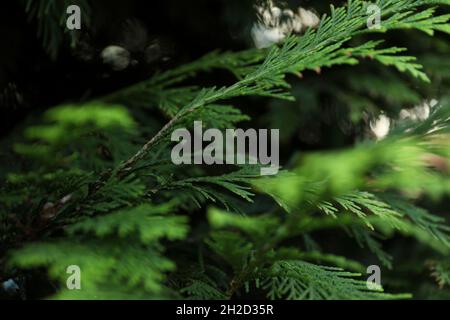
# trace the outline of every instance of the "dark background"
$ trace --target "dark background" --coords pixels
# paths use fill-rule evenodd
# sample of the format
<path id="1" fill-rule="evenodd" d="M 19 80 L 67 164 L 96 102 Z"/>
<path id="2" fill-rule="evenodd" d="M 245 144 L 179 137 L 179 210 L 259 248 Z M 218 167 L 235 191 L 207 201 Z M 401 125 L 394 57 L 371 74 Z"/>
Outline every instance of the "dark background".
<path id="1" fill-rule="evenodd" d="M 136 82 L 149 75 L 130 74 L 105 80 L 100 77 L 101 67 L 100 62 L 85 63 L 76 59 L 74 51 L 67 45 L 63 47 L 55 61 L 50 58 L 43 48 L 41 41 L 36 35 L 37 25 L 35 21 L 28 21 L 23 5 L 20 1 L 1 1 L 0 6 L 0 93 L 11 82 L 15 83 L 25 102 L 19 106 L 1 105 L 1 133 L 6 133 L 32 109 L 33 111 L 66 101 L 77 100 L 86 95 L 93 96 L 109 92 L 124 85 Z M 194 2 L 169 0 L 161 1 L 112 1 L 98 0 L 93 2 L 92 27 L 88 30 L 75 31 L 84 34 L 89 33 L 93 39 L 92 45 L 100 49 L 114 42 L 120 32 L 120 28 L 127 19 L 137 18 L 146 25 L 150 36 L 164 40 L 170 48 L 171 61 L 163 65 L 156 65 L 154 69 L 165 68 L 192 60 L 216 48 L 229 49 L 241 49 L 247 46 L 245 35 L 240 32 L 247 22 L 237 15 L 247 14 L 241 10 L 236 10 L 232 7 L 240 2 L 242 10 L 242 1 L 198 0 Z M 248 5 L 251 12 L 251 1 L 245 1 Z"/>

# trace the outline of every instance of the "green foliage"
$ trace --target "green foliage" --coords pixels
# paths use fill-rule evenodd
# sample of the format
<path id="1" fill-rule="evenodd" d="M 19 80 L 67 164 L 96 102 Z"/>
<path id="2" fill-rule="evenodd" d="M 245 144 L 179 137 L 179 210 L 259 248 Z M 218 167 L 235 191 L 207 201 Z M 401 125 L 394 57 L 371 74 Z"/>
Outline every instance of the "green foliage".
<path id="1" fill-rule="evenodd" d="M 276 299 L 403 299 L 412 295 L 385 293 L 382 286 L 369 287 L 362 274 L 369 260 L 395 271 L 398 256 L 387 240 L 397 241 L 403 235 L 410 245 L 426 251 L 428 257 L 447 262 L 450 251 L 450 228 L 443 217 L 427 211 L 420 201 L 441 201 L 450 195 L 448 172 L 434 162 L 448 164 L 450 158 L 449 135 L 450 105 L 447 92 L 438 95 L 429 88 L 438 79 L 445 83 L 445 75 L 433 72 L 441 67 L 439 55 L 430 57 L 424 68 L 415 57 L 398 55 L 406 49 L 390 45 L 386 31 L 397 30 L 407 33 L 421 31 L 429 38 L 449 31 L 449 15 L 440 13 L 447 1 L 418 0 L 410 1 L 391 0 L 377 1 L 383 15 L 382 30 L 367 30 L 367 2 L 354 0 L 322 17 L 317 29 L 309 29 L 301 36 L 290 35 L 283 43 L 264 50 L 252 49 L 240 52 L 213 52 L 193 62 L 156 74 L 147 80 L 80 105 L 64 105 L 47 110 L 39 124 L 28 124 L 21 142 L 14 145 L 15 156 L 24 163 L 5 174 L 0 195 L 0 276 L 44 267 L 60 287 L 54 297 L 65 299 L 154 299 L 161 298 L 228 299 L 240 296 Z M 323 117 L 319 104 L 322 96 L 332 96 L 350 120 L 360 121 L 368 110 L 375 113 L 396 104 L 389 112 L 398 116 L 399 110 L 435 97 L 439 102 L 425 121 L 398 121 L 384 140 L 374 141 L 359 133 L 355 143 L 339 150 L 301 152 L 288 150 L 285 168 L 275 177 L 260 177 L 259 166 L 176 166 L 170 160 L 170 133 L 178 127 L 189 127 L 194 120 L 201 120 L 206 128 L 231 128 L 253 119 L 238 108 L 237 99 L 244 97 L 270 102 L 270 110 L 262 118 L 281 129 L 284 143 L 295 140 L 304 120 L 301 108 L 309 104 L 312 120 L 320 122 Z M 234 76 L 235 82 L 225 86 L 191 86 L 186 80 L 195 82 L 197 74 L 223 68 Z M 78 265 L 82 273 L 82 290 L 66 290 L 67 266 Z M 448 284 L 448 266 L 439 261 L 433 265 L 433 275 L 441 286 Z M 42 10 L 58 10 L 53 1 L 44 9 L 41 2 L 27 1 L 33 17 L 41 17 Z M 320 71 L 328 67 L 337 77 L 325 89 Z M 53 55 L 60 36 L 57 31 L 54 39 L 43 36 Z M 397 288 L 387 280 L 382 284 L 392 292 L 410 292 L 411 288 Z M 343 252 L 333 245 L 344 239 L 350 243 L 351 251 Z M 164 127 L 159 124 L 154 105 L 168 120 Z M 349 70 L 362 71 L 349 79 L 339 78 Z M 386 42 L 374 40 L 373 36 L 386 37 Z M 1 265 L 3 255 L 8 258 L 5 266 Z M 51 18 L 42 22 L 47 29 Z M 411 84 L 423 89 L 416 93 Z"/>
<path id="2" fill-rule="evenodd" d="M 185 238 L 188 230 L 186 217 L 174 216 L 167 214 L 171 207 L 167 205 L 156 207 L 146 204 L 113 212 L 108 215 L 85 220 L 73 225 L 67 230 L 71 237 L 71 241 L 64 240 L 56 242 L 29 246 L 16 253 L 10 262 L 23 268 L 39 266 L 45 266 L 49 268 L 50 275 L 64 281 L 66 275 L 65 271 L 68 266 L 77 265 L 82 270 L 84 290 L 89 292 L 88 297 L 98 299 L 119 299 L 131 295 L 137 298 L 156 298 L 169 297 L 175 294 L 161 283 L 166 279 L 164 273 L 174 269 L 174 263 L 162 255 L 163 249 L 160 244 L 160 240 L 165 238 L 172 241 Z M 64 290 L 59 294 L 59 298 L 86 298 L 83 293 L 74 293 L 69 290 Z"/>
<path id="3" fill-rule="evenodd" d="M 319 300 L 323 299 L 330 300 L 339 300 L 350 299 L 355 300 L 405 298 L 409 295 L 392 295 L 381 293 L 381 289 L 375 290 L 369 290 L 365 281 L 359 281 L 352 278 L 360 274 L 356 274 L 342 271 L 342 269 L 315 265 L 301 261 L 279 261 L 273 265 L 270 271 L 270 276 L 264 285 L 265 289 L 267 289 L 269 298 L 274 299 L 280 299 L 285 298 L 291 300 Z"/>
<path id="4" fill-rule="evenodd" d="M 443 261 L 434 261 L 430 263 L 430 268 L 432 272 L 432 275 L 435 279 L 441 288 L 450 284 L 450 263 L 447 259 Z"/>

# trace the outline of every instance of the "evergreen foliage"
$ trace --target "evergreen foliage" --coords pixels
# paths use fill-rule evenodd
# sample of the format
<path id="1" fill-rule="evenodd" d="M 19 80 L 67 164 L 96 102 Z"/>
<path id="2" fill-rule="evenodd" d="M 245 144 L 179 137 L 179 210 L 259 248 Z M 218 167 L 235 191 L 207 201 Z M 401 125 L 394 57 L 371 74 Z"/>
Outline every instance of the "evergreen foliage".
<path id="1" fill-rule="evenodd" d="M 316 29 L 309 29 L 301 36 L 291 35 L 282 43 L 269 48 L 230 52 L 214 51 L 192 62 L 156 73 L 149 79 L 90 101 L 57 106 L 30 120 L 22 134 L 4 149 L 15 162 L 2 170 L 0 201 L 0 280 L 28 276 L 32 270 L 48 270 L 48 277 L 58 288 L 52 297 L 63 299 L 227 299 L 239 297 L 262 297 L 270 299 L 400 299 L 412 297 L 422 289 L 410 284 L 415 280 L 395 281 L 395 273 L 412 264 L 437 282 L 428 295 L 450 297 L 449 284 L 450 227 L 444 216 L 427 209 L 427 203 L 445 201 L 450 194 L 450 181 L 448 176 L 450 116 L 448 52 L 449 0 L 376 0 L 382 14 L 382 29 L 367 29 L 367 1 L 350 0 L 345 4 L 330 8 Z M 177 166 L 170 161 L 171 132 L 178 127 L 191 127 L 194 120 L 201 120 L 206 128 L 234 128 L 255 118 L 254 113 L 245 114 L 236 101 L 243 97 L 269 103 L 258 121 L 280 130 L 282 143 L 288 147 L 283 170 L 276 176 L 260 177 L 258 166 L 248 165 L 218 168 L 190 165 Z M 315 120 L 320 128 L 325 111 L 320 107 L 322 96 L 332 96 L 344 123 L 360 123 L 368 113 L 398 116 L 402 108 L 411 107 L 432 98 L 439 101 L 426 120 L 397 121 L 386 139 L 377 141 L 358 131 L 356 142 L 342 149 L 303 152 L 288 146 Z M 38 19 L 39 32 L 47 51 L 55 58 L 63 38 L 53 14 L 67 1 L 25 1 L 31 19 Z M 432 50 L 407 49 L 390 42 L 390 32 L 402 32 L 405 38 L 426 38 Z M 224 69 L 235 78 L 231 84 L 206 86 L 195 83 L 198 76 Z M 82 272 L 82 290 L 68 290 L 65 284 L 69 265 L 78 265 Z M 387 275 L 382 275 L 382 286 L 367 287 L 366 267 L 378 263 Z M 362 248 L 363 257 L 341 248 Z M 416 257 L 406 257 L 399 251 L 419 252 Z M 89 1 L 82 1 L 83 8 L 89 8 Z M 168 121 L 161 125 L 160 115 Z"/>

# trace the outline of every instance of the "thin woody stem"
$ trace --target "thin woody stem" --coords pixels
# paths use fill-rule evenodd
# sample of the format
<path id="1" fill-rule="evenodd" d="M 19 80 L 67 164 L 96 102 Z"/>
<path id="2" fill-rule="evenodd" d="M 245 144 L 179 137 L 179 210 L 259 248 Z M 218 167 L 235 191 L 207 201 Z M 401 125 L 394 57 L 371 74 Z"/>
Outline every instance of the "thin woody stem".
<path id="1" fill-rule="evenodd" d="M 142 146 L 140 150 L 130 158 L 121 164 L 117 170 L 116 176 L 121 177 L 125 176 L 133 167 L 133 166 L 147 154 L 151 148 L 153 146 L 158 143 L 161 139 L 172 126 L 184 115 L 189 112 L 193 112 L 193 107 L 185 111 L 181 111 L 174 116 L 169 122 L 167 122 L 161 130 L 146 143 Z"/>

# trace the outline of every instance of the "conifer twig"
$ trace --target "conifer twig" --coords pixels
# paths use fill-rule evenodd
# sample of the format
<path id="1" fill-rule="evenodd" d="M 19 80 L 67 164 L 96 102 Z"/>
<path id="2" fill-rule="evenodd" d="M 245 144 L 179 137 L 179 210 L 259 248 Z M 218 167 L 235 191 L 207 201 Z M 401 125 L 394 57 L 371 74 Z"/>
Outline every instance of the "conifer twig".
<path id="1" fill-rule="evenodd" d="M 142 147 L 139 151 L 130 158 L 121 164 L 117 170 L 116 175 L 120 178 L 124 176 L 131 170 L 135 163 L 142 159 L 148 152 L 152 146 L 156 144 L 173 125 L 173 124 L 177 122 L 183 114 L 179 112 L 168 122 L 164 126 L 161 130 L 146 143 Z"/>

